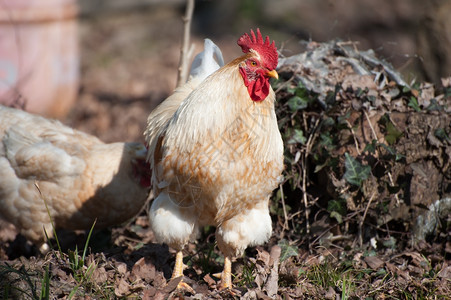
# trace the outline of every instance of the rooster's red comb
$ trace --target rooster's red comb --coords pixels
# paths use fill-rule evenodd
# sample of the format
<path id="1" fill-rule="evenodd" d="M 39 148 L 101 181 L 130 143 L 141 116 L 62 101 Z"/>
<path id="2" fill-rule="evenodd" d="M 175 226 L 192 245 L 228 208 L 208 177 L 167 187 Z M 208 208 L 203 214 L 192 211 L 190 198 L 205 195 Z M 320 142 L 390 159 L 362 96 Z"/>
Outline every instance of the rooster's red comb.
<path id="1" fill-rule="evenodd" d="M 246 33 L 241 36 L 236 43 L 242 48 L 243 53 L 248 53 L 251 49 L 257 52 L 263 59 L 266 65 L 266 67 L 272 70 L 277 67 L 278 59 L 278 55 L 274 40 L 271 44 L 268 36 L 266 36 L 265 42 L 258 27 L 257 29 L 257 36 L 255 36 L 254 32 L 251 28 L 251 37 Z"/>

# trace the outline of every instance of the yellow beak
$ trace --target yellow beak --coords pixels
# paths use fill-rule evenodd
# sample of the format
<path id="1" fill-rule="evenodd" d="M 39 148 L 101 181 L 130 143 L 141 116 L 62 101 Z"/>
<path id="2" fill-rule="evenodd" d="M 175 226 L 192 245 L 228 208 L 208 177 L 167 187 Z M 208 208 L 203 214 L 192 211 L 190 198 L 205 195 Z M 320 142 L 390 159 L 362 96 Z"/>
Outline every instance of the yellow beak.
<path id="1" fill-rule="evenodd" d="M 270 70 L 272 71 L 268 71 L 266 74 L 267 76 L 272 77 L 276 79 L 280 78 L 279 77 L 277 72 L 275 71 L 277 70 Z"/>

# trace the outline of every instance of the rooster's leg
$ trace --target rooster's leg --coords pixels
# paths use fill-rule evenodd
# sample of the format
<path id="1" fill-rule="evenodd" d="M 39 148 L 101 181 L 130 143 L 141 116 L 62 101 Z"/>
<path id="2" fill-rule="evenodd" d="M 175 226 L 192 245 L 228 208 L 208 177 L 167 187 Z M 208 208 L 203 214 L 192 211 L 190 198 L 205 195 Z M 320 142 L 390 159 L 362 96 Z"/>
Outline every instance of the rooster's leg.
<path id="1" fill-rule="evenodd" d="M 221 279 L 221 290 L 229 289 L 231 290 L 232 289 L 231 270 L 231 261 L 230 257 L 226 256 L 225 257 L 224 264 L 224 268 L 222 273 L 214 274 L 214 276 Z"/>
<path id="2" fill-rule="evenodd" d="M 224 264 L 224 268 L 221 280 L 222 282 L 222 288 L 225 289 L 230 289 L 232 288 L 231 271 L 231 260 L 227 255 L 225 258 Z"/>
<path id="3" fill-rule="evenodd" d="M 175 264 L 172 275 L 171 280 L 177 278 L 181 276 L 183 276 L 183 271 L 184 267 L 183 260 L 183 255 L 182 251 L 178 251 L 176 255 L 176 259 Z"/>
<path id="4" fill-rule="evenodd" d="M 183 263 L 183 255 L 182 251 L 178 251 L 176 255 L 176 259 L 175 264 L 171 278 L 171 280 L 175 279 L 181 276 L 183 277 L 183 268 L 184 270 L 185 266 Z M 194 294 L 194 291 L 187 283 L 183 282 L 183 278 L 177 285 L 177 289 L 184 290 Z"/>

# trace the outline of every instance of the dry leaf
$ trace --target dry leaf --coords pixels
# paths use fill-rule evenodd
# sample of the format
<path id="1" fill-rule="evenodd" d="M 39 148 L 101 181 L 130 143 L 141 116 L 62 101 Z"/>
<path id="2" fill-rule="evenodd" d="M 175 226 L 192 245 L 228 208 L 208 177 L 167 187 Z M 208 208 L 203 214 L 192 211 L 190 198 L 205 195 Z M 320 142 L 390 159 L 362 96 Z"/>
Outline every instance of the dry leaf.
<path id="1" fill-rule="evenodd" d="M 380 269 L 384 264 L 384 261 L 375 256 L 368 256 L 364 258 L 364 260 L 368 265 L 371 269 L 376 270 Z"/>
<path id="2" fill-rule="evenodd" d="M 136 262 L 132 269 L 132 274 L 139 278 L 143 279 L 143 280 L 148 282 L 152 281 L 155 277 L 156 271 L 155 266 L 149 261 L 145 261 L 147 260 L 143 257 Z"/>
<path id="3" fill-rule="evenodd" d="M 325 298 L 328 299 L 336 299 L 337 295 L 337 294 L 333 288 L 331 287 L 329 287 L 329 288 L 326 294 L 325 293 Z"/>
<path id="4" fill-rule="evenodd" d="M 149 286 L 148 288 L 143 291 L 143 296 L 142 300 L 150 300 L 154 299 L 155 295 L 157 291 L 155 287 Z"/>
<path id="5" fill-rule="evenodd" d="M 115 295 L 119 297 L 120 297 L 124 296 L 128 294 L 130 290 L 130 286 L 128 282 L 123 278 L 119 278 L 121 279 L 116 280 L 115 291 Z"/>
<path id="6" fill-rule="evenodd" d="M 408 273 L 408 272 L 401 270 L 398 267 L 391 263 L 387 262 L 385 263 L 388 270 L 393 274 L 395 274 L 402 277 L 407 280 L 411 280 L 411 278 Z"/>
<path id="7" fill-rule="evenodd" d="M 125 275 L 127 271 L 127 267 L 126 263 L 120 262 L 118 262 L 117 265 L 117 270 L 120 274 Z"/>
<path id="8" fill-rule="evenodd" d="M 267 300 L 271 300 L 275 298 L 273 297 L 271 297 L 267 295 L 261 290 L 256 289 L 255 292 L 256 292 L 256 296 L 259 297 L 256 299 Z"/>
<path id="9" fill-rule="evenodd" d="M 96 283 L 100 284 L 106 282 L 108 279 L 108 275 L 104 267 L 97 267 L 93 272 L 93 273 L 92 277 Z"/>
<path id="10" fill-rule="evenodd" d="M 203 278 L 203 280 L 207 283 L 210 288 L 212 288 L 216 287 L 216 281 L 209 275 L 211 274 L 206 274 Z"/>
<path id="11" fill-rule="evenodd" d="M 257 260 L 261 260 L 265 265 L 269 267 L 270 265 L 270 255 L 267 251 L 263 250 L 257 249 Z"/>
<path id="12" fill-rule="evenodd" d="M 265 285 L 265 289 L 267 292 L 268 296 L 273 298 L 277 295 L 278 289 L 278 285 L 279 277 L 278 273 L 279 261 L 281 253 L 281 247 L 277 245 L 275 245 L 271 248 L 270 259 L 270 264 L 272 265 L 270 274 L 267 281 Z"/>
<path id="13" fill-rule="evenodd" d="M 450 279 L 451 277 L 451 266 L 446 266 L 448 267 L 444 267 L 438 274 L 438 277 L 442 278 L 446 278 Z"/>
<path id="14" fill-rule="evenodd" d="M 166 286 L 164 287 L 163 291 L 167 293 L 170 293 L 176 289 L 179 282 L 185 277 L 181 276 L 177 278 L 175 278 L 170 280 Z"/>

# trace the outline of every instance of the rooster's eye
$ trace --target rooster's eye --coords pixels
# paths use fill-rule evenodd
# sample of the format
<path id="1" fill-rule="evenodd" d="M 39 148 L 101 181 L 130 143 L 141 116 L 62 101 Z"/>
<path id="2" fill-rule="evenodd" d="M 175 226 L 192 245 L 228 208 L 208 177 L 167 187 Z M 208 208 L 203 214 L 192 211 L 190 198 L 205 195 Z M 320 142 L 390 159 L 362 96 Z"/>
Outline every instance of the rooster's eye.
<path id="1" fill-rule="evenodd" d="M 258 65 L 257 64 L 255 61 L 250 61 L 250 65 L 254 67 Z"/>

